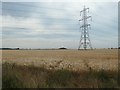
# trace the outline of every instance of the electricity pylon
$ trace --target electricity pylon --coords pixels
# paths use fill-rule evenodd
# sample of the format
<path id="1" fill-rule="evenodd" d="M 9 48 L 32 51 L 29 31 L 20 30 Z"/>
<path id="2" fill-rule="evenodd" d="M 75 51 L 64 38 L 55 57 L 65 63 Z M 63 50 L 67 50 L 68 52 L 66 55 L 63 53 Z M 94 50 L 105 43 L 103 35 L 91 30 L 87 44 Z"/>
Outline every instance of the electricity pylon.
<path id="1" fill-rule="evenodd" d="M 83 47 L 86 51 L 88 44 L 91 50 L 92 48 L 92 47 L 89 35 L 89 31 L 90 23 L 89 25 L 87 21 L 90 17 L 92 21 L 92 17 L 91 16 L 87 16 L 87 12 L 89 12 L 89 8 L 86 8 L 84 5 L 84 9 L 81 11 L 80 12 L 80 16 L 82 16 L 82 19 L 78 20 L 81 22 L 80 30 L 81 28 L 81 35 L 78 49 L 79 51 L 81 47 L 83 44 Z"/>

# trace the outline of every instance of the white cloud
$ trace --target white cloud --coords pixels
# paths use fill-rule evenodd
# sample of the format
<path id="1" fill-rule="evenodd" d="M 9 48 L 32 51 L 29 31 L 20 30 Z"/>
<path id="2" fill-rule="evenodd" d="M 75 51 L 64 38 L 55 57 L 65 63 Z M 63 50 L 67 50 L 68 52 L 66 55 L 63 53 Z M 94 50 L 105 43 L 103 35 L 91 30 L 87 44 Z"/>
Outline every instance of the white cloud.
<path id="1" fill-rule="evenodd" d="M 43 25 L 39 24 L 40 22 L 41 21 L 36 18 L 27 18 L 15 17 L 9 16 L 11 15 L 5 16 L 3 14 L 2 19 L 3 19 L 2 22 L 2 27 L 10 27 L 15 28 L 13 27 L 18 28 L 24 28 L 29 30 L 33 30 L 33 32 L 39 29 L 39 31 L 43 31 L 44 27 Z M 41 28 L 42 28 L 42 29 L 41 30 Z"/>

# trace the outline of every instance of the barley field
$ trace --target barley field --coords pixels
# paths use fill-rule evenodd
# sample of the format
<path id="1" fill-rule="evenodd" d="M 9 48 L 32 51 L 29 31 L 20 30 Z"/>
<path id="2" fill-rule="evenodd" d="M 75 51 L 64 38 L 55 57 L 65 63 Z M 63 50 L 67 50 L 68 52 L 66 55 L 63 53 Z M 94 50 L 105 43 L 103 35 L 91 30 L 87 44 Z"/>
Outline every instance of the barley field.
<path id="1" fill-rule="evenodd" d="M 5 62 L 14 63 L 22 65 L 31 65 L 31 64 L 39 67 L 40 66 L 44 66 L 48 69 L 53 69 L 51 68 L 58 69 L 64 68 L 76 70 L 79 69 L 83 69 L 87 70 L 88 66 L 89 67 L 93 69 L 104 69 L 108 70 L 111 69 L 116 70 L 118 66 L 118 51 L 117 49 L 109 50 L 105 49 L 107 50 L 102 49 L 104 50 L 99 49 L 101 50 L 91 50 L 83 51 L 85 50 L 80 51 L 76 50 L 6 50 L 2 51 L 2 59 L 3 63 Z"/>
<path id="2" fill-rule="evenodd" d="M 49 87 L 47 88 L 54 87 L 77 87 L 82 88 L 80 87 L 99 88 L 112 87 L 117 87 L 117 79 L 118 59 L 118 50 L 116 49 L 97 49 L 93 50 L 45 50 L 3 50 L 2 52 L 3 76 L 3 86 L 4 88 L 9 87 L 7 88 L 11 87 L 36 88 L 45 87 L 43 88 Z"/>

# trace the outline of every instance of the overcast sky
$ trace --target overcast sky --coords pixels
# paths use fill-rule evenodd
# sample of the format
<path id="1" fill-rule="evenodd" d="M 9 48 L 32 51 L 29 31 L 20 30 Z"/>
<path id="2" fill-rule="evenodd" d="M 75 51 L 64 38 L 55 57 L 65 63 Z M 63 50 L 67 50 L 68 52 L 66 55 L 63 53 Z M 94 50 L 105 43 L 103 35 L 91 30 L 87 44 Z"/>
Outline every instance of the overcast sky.
<path id="1" fill-rule="evenodd" d="M 0 14 L 0 20 L 2 16 L 2 24 L 0 27 L 2 27 L 2 33 L 0 33 L 2 36 L 3 43 L 3 47 L 10 47 L 31 48 L 54 48 L 63 47 L 63 46 L 68 48 L 77 49 L 78 47 L 81 33 L 79 20 L 81 18 L 80 16 L 80 12 L 83 8 L 84 5 L 89 8 L 90 8 L 89 13 L 86 14 L 93 16 L 92 17 L 92 21 L 90 20 L 87 22 L 91 24 L 91 29 L 89 30 L 91 42 L 93 48 L 106 48 L 117 47 L 118 43 L 118 3 L 116 2 L 89 2 L 85 3 L 79 2 L 41 2 L 37 3 L 23 2 L 3 2 L 2 5 L 2 14 Z"/>

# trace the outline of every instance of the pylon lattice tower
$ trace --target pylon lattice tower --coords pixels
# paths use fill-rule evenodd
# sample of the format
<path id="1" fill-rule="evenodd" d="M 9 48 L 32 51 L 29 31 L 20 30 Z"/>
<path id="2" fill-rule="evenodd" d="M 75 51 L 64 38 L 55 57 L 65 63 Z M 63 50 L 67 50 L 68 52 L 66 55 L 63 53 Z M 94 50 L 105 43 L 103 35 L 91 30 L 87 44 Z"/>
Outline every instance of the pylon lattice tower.
<path id="1" fill-rule="evenodd" d="M 92 47 L 89 35 L 89 29 L 90 27 L 91 29 L 90 24 L 89 25 L 87 21 L 90 17 L 92 21 L 92 17 L 91 16 L 87 16 L 88 11 L 89 13 L 89 8 L 86 8 L 84 5 L 84 9 L 81 11 L 80 12 L 80 16 L 82 16 L 82 19 L 79 20 L 81 24 L 80 28 L 81 30 L 81 35 L 78 49 L 79 51 L 81 47 L 83 44 L 83 47 L 86 51 L 88 45 L 89 46 L 91 50 L 92 48 Z"/>

